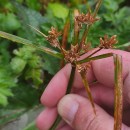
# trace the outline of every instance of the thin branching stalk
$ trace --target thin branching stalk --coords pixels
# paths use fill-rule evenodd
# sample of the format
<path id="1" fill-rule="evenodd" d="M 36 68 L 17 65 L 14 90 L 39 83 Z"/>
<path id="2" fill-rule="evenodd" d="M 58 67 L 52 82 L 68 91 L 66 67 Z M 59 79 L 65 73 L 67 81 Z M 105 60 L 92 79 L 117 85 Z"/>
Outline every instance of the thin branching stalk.
<path id="1" fill-rule="evenodd" d="M 84 32 L 80 43 L 81 45 L 79 46 L 82 46 L 83 42 L 84 44 L 86 40 L 90 29 L 91 25 L 87 25 Z"/>
<path id="2" fill-rule="evenodd" d="M 45 38 L 47 38 L 47 35 L 46 35 L 40 31 L 36 28 L 30 25 L 27 25 L 30 27 L 35 30 L 35 31 L 41 35 Z"/>
<path id="3" fill-rule="evenodd" d="M 69 34 L 70 28 L 70 20 L 68 15 L 65 25 L 64 26 L 64 27 L 62 41 L 62 48 L 65 49 L 66 49 L 67 42 Z M 61 69 L 65 64 L 64 58 L 61 62 Z"/>
<path id="4" fill-rule="evenodd" d="M 76 19 L 74 19 L 74 45 L 77 45 L 78 44 L 79 34 L 80 28 L 78 23 Z M 74 18 L 78 16 L 79 14 L 79 12 L 76 8 L 74 11 Z"/>
<path id="5" fill-rule="evenodd" d="M 58 114 L 55 121 L 49 130 L 55 130 L 60 122 L 62 118 L 61 118 L 59 114 Z"/>
<path id="6" fill-rule="evenodd" d="M 81 44 L 79 48 L 80 50 L 82 45 L 84 43 L 85 43 L 86 40 L 89 32 L 92 25 L 93 24 L 88 24 L 90 25 L 86 25 L 86 27 L 81 40 L 80 44 Z M 98 1 L 95 8 L 93 15 L 94 19 L 95 18 L 98 12 L 102 2 L 102 0 L 98 0 Z"/>
<path id="7" fill-rule="evenodd" d="M 75 72 L 76 70 L 76 66 L 74 65 L 72 65 L 72 68 L 69 80 L 67 88 L 66 94 L 69 94 L 71 91 L 74 79 Z"/>
<path id="8" fill-rule="evenodd" d="M 87 56 L 87 58 L 89 58 L 101 50 L 102 50 L 102 48 L 98 48 L 98 49 L 94 51 L 94 52 Z"/>
<path id="9" fill-rule="evenodd" d="M 62 48 L 66 49 L 67 42 L 69 34 L 70 26 L 70 19 L 68 17 L 64 26 L 63 34 L 62 39 Z"/>
<path id="10" fill-rule="evenodd" d="M 93 15 L 95 18 L 97 14 L 101 5 L 102 1 L 103 0 L 98 0 L 98 1 L 95 8 Z"/>

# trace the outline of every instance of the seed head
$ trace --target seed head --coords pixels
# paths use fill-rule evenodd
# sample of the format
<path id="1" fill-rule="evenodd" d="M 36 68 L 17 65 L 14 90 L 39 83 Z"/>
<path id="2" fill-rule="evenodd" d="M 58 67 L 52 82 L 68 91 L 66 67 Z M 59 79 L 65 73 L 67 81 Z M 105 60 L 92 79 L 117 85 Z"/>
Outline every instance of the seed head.
<path id="1" fill-rule="evenodd" d="M 61 36 L 62 33 L 61 32 L 57 32 L 59 31 L 55 28 L 53 27 L 52 26 L 50 31 L 48 31 L 49 35 L 51 35 L 56 38 L 59 38 L 57 37 Z"/>
<path id="2" fill-rule="evenodd" d="M 91 64 L 89 63 L 85 65 L 80 65 L 76 66 L 78 67 L 78 72 L 81 73 L 86 73 L 91 66 Z"/>
<path id="3" fill-rule="evenodd" d="M 52 26 L 50 31 L 48 31 L 48 35 L 49 34 L 46 39 L 48 40 L 53 47 L 58 47 L 59 49 L 59 44 L 58 37 L 61 36 L 61 32 L 58 32 L 57 29 L 56 29 L 53 27 Z"/>
<path id="4" fill-rule="evenodd" d="M 64 51 L 65 56 L 65 60 L 70 63 L 72 63 L 76 61 L 77 61 L 77 60 L 80 56 L 78 52 L 77 53 L 78 47 L 78 45 L 73 46 L 75 45 L 71 45 L 71 50 L 67 51 Z"/>
<path id="5" fill-rule="evenodd" d="M 77 45 L 72 45 L 71 43 L 71 51 L 75 52 L 76 54 L 78 50 L 79 45 L 78 47 L 78 43 Z"/>
<path id="6" fill-rule="evenodd" d="M 108 38 L 108 35 L 105 35 L 104 38 L 100 38 L 100 43 L 99 47 L 102 48 L 106 49 L 113 48 L 116 43 L 118 42 L 116 38 L 118 36 L 114 35 L 110 38 Z"/>
<path id="7" fill-rule="evenodd" d="M 98 20 L 100 19 L 98 18 L 93 17 L 93 16 L 89 11 L 87 14 L 83 14 L 83 13 L 76 17 L 75 18 L 79 23 L 79 25 L 85 24 L 89 25 L 92 24 Z"/>
<path id="8" fill-rule="evenodd" d="M 87 44 L 83 43 L 82 45 L 82 49 L 84 52 L 88 52 L 89 51 L 91 47 L 91 43 L 89 41 Z"/>

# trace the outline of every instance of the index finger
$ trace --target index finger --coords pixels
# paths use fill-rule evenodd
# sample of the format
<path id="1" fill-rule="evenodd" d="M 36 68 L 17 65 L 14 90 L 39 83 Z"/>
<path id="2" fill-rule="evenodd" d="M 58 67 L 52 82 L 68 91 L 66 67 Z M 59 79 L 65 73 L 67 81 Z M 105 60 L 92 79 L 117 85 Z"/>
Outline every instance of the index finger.
<path id="1" fill-rule="evenodd" d="M 68 64 L 55 75 L 48 85 L 41 98 L 41 103 L 48 107 L 52 107 L 56 106 L 59 101 L 65 94 L 67 87 L 71 70 L 71 66 L 72 65 Z M 92 62 L 92 66 L 90 70 L 88 72 L 86 76 L 88 80 L 89 83 L 95 80 L 95 78 L 99 82 L 105 85 L 105 86 L 112 87 L 114 86 L 114 67 L 113 58 L 111 57 L 109 58 L 108 58 L 97 60 Z M 124 81 L 129 72 L 130 58 L 130 53 L 124 51 L 116 50 L 103 50 L 99 52 L 96 55 L 108 53 L 110 53 L 110 52 L 118 54 L 122 56 L 123 66 L 123 77 Z M 83 87 L 83 86 L 80 75 L 76 72 L 74 81 L 73 86 L 74 87 L 79 88 Z"/>

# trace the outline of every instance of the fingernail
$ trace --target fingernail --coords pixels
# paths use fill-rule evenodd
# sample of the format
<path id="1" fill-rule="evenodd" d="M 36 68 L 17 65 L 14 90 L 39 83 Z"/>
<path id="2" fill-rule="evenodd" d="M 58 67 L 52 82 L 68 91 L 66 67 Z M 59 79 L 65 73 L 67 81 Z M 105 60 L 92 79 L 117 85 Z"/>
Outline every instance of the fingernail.
<path id="1" fill-rule="evenodd" d="M 77 102 L 73 99 L 70 97 L 66 96 L 62 99 L 61 99 L 60 103 L 58 105 L 58 111 L 59 113 L 65 121 L 69 124 L 71 124 L 73 121 L 78 110 L 79 104 L 78 102 Z"/>

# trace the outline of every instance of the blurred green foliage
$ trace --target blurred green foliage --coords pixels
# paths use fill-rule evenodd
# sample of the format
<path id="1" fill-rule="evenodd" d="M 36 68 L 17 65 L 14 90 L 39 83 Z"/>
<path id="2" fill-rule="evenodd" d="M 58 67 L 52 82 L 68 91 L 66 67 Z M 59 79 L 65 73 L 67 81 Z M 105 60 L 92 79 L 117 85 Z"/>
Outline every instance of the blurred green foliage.
<path id="1" fill-rule="evenodd" d="M 22 108 L 27 109 L 32 107 L 35 105 L 39 104 L 39 98 L 45 87 L 48 82 L 55 73 L 59 70 L 60 66 L 60 61 L 55 58 L 37 51 L 36 49 L 27 46 L 17 45 L 7 40 L 0 38 L 0 102 L 1 112 L 3 109 L 1 108 L 8 109 Z M 28 25 L 32 25 L 33 27 L 37 28 L 46 34 L 52 25 L 58 28 L 58 30 L 63 30 L 67 15 L 68 15 L 70 10 L 72 11 L 74 8 L 78 8 L 80 11 L 85 13 L 87 9 L 89 9 L 88 3 L 93 7 L 90 9 L 93 9 L 95 3 L 92 1 L 85 2 L 85 0 L 72 0 L 69 2 L 57 0 L 51 2 L 44 0 L 5 0 L 3 3 L 3 0 L 0 0 L 0 30 L 8 32 L 30 40 L 34 42 L 38 45 L 46 46 L 52 48 L 45 39 L 34 32 Z M 104 0 L 103 4 L 100 10 L 98 15 L 101 19 L 92 28 L 89 34 L 89 40 L 95 47 L 99 42 L 99 38 L 105 34 L 118 36 L 119 44 L 120 46 L 130 41 L 130 36 L 129 38 L 130 30 L 130 14 L 129 16 L 130 8 L 127 4 L 125 6 L 126 0 Z M 71 32 L 69 38 L 71 40 Z"/>

